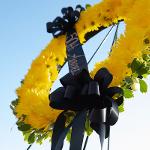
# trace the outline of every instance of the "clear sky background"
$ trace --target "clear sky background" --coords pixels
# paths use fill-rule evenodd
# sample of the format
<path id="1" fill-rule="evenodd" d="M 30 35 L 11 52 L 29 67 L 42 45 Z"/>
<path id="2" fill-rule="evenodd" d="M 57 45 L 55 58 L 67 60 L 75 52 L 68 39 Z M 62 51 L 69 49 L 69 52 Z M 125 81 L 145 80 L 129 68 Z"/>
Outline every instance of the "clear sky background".
<path id="1" fill-rule="evenodd" d="M 78 4 L 82 4 L 83 6 L 88 3 L 93 4 L 98 2 L 98 0 L 46 0 L 42 1 L 32 0 L 0 0 L 0 52 L 1 56 L 0 61 L 0 126 L 0 150 L 26 150 L 28 144 L 24 142 L 21 132 L 18 131 L 15 124 L 16 120 L 11 111 L 9 107 L 10 102 L 14 99 L 16 99 L 15 89 L 20 86 L 20 82 L 24 77 L 32 61 L 48 43 L 52 37 L 51 35 L 46 32 L 46 22 L 51 21 L 57 16 L 61 15 L 60 11 L 62 7 L 67 6 L 74 6 Z M 150 149 L 149 143 L 150 127 L 150 91 L 146 94 L 142 94 L 136 91 L 134 99 L 126 100 L 125 105 L 125 112 L 121 114 L 119 120 L 116 125 L 112 127 L 111 131 L 110 150 L 146 150 Z M 88 60 L 91 55 L 107 32 L 105 31 L 95 37 L 83 46 L 86 54 Z M 94 62 L 102 60 L 106 58 L 112 41 L 112 37 L 109 37 L 96 56 L 89 66 L 90 70 L 92 68 Z M 100 150 L 99 141 L 97 135 L 93 134 L 90 138 L 89 142 L 87 146 L 87 150 Z M 50 145 L 47 141 L 42 146 L 34 144 L 31 150 L 50 150 Z M 62 72 L 61 75 L 65 74 L 67 71 L 67 65 Z M 121 24 L 120 29 L 120 34 L 124 28 L 124 24 Z M 64 148 L 66 150 L 68 145 L 66 144 Z M 59 84 L 57 81 L 54 88 Z M 148 80 L 148 85 L 150 82 L 150 77 Z M 112 33 L 114 33 L 114 29 Z M 119 64 L 119 58 L 118 61 Z"/>

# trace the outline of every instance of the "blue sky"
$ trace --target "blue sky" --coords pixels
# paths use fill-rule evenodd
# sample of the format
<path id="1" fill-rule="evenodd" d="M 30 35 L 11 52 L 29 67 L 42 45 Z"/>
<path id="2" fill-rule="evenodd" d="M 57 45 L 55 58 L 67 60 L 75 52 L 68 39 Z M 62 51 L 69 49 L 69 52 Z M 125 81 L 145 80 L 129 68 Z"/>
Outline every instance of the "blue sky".
<path id="1" fill-rule="evenodd" d="M 83 6 L 88 3 L 91 4 L 98 2 L 98 0 L 57 0 L 59 1 L 51 0 L 40 1 L 34 0 L 12 0 L 14 1 L 6 0 L 0 0 L 0 50 L 1 54 L 0 65 L 0 98 L 1 102 L 0 107 L 0 117 L 1 121 L 0 126 L 0 149 L 7 150 L 24 150 L 27 148 L 28 144 L 23 141 L 22 135 L 17 129 L 15 125 L 16 120 L 11 111 L 9 105 L 12 100 L 16 98 L 15 90 L 20 84 L 20 82 L 24 77 L 32 61 L 48 43 L 52 37 L 51 35 L 46 32 L 46 22 L 53 20 L 56 16 L 60 15 L 60 11 L 62 7 L 67 6 L 74 6 L 78 4 L 82 4 Z M 111 150 L 128 150 L 132 149 L 141 150 L 141 149 L 145 150 L 149 149 L 149 143 L 148 139 L 150 132 L 150 108 L 149 110 L 150 102 L 150 91 L 146 94 L 141 94 L 137 91 L 135 97 L 131 100 L 127 100 L 125 103 L 125 112 L 121 114 L 118 123 L 112 127 L 111 134 Z M 98 35 L 91 40 L 83 47 L 86 54 L 88 60 L 90 55 L 96 48 L 106 33 L 106 32 L 101 33 L 103 34 Z M 110 36 L 95 58 L 91 63 L 89 67 L 91 69 L 94 62 L 106 58 L 112 38 Z M 98 137 L 94 134 L 90 139 L 88 145 L 87 150 L 93 149 L 96 150 L 100 149 Z M 34 144 L 31 150 L 50 150 L 50 145 L 47 141 L 41 146 Z M 67 72 L 67 65 L 61 74 L 62 75 Z M 120 32 L 123 31 L 123 24 L 120 27 Z M 57 81 L 54 87 L 59 86 Z M 150 79 L 148 79 L 148 83 L 150 83 Z M 67 144 L 64 149 L 67 149 Z"/>

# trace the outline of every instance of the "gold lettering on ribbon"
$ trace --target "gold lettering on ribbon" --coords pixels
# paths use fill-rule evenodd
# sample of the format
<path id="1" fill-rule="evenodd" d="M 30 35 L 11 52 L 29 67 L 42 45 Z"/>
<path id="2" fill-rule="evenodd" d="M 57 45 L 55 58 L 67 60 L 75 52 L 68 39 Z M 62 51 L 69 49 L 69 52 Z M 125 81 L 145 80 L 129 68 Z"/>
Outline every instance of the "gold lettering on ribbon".
<path id="1" fill-rule="evenodd" d="M 73 75 L 75 72 L 80 70 L 80 67 L 79 67 L 77 59 L 78 57 L 74 54 L 72 57 L 72 59 L 69 59 L 68 62 L 71 70 L 70 70 Z"/>
<path id="2" fill-rule="evenodd" d="M 68 39 L 67 39 L 66 43 L 68 51 L 71 51 L 72 50 L 79 45 L 80 45 L 79 41 L 78 40 L 77 33 L 73 33 L 73 35 L 72 33 Z"/>

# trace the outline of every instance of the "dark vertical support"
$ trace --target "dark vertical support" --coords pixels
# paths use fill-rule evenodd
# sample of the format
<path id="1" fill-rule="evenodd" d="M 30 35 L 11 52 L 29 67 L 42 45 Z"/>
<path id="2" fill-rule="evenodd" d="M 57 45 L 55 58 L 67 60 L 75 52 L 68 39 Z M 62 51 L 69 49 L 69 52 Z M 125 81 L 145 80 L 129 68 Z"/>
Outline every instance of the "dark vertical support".
<path id="1" fill-rule="evenodd" d="M 89 137 L 90 136 L 87 136 L 84 144 L 83 150 L 87 149 L 86 148 Z"/>

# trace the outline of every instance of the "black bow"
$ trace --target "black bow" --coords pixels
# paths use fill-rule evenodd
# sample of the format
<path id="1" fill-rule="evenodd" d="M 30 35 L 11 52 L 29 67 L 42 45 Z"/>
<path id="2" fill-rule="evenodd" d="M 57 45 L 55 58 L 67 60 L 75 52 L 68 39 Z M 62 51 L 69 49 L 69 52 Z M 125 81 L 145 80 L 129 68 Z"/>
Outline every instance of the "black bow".
<path id="1" fill-rule="evenodd" d="M 73 28 L 73 27 L 78 20 L 80 16 L 81 11 L 85 10 L 84 9 L 81 5 L 77 5 L 75 9 L 75 10 L 71 7 L 63 8 L 61 11 L 63 15 L 63 17 L 58 17 L 52 22 L 48 22 L 47 25 L 47 31 L 48 33 L 52 33 L 54 37 L 59 37 L 57 36 L 64 35 L 69 29 Z"/>
<path id="2" fill-rule="evenodd" d="M 59 88 L 50 94 L 49 99 L 50 97 L 50 106 L 54 108 L 54 109 L 65 110 L 65 111 L 70 110 L 78 112 L 72 123 L 66 129 L 63 124 L 61 128 L 60 122 L 65 122 L 64 116 L 57 120 L 54 127 L 54 134 L 57 131 L 59 125 L 59 129 L 63 128 L 59 134 L 55 134 L 52 138 L 52 144 L 55 140 L 55 146 L 52 146 L 52 150 L 59 150 L 61 147 L 64 139 L 69 129 L 72 127 L 72 131 L 71 146 L 72 147 L 72 143 L 78 144 L 78 149 L 76 146 L 74 150 L 80 150 L 82 145 L 83 138 L 84 126 L 85 121 L 87 112 L 89 111 L 90 115 L 91 127 L 99 134 L 102 145 L 105 138 L 109 137 L 109 131 L 110 125 L 114 125 L 117 122 L 119 113 L 118 106 L 122 104 L 123 100 L 123 96 L 121 96 L 114 101 L 113 96 L 117 94 L 122 95 L 122 89 L 118 87 L 108 87 L 111 82 L 113 78 L 112 76 L 106 68 L 101 68 L 95 75 L 94 79 L 91 78 L 87 70 L 83 70 L 79 75 L 73 76 L 70 72 L 62 78 L 61 77 L 60 81 L 64 87 Z M 81 115 L 78 114 L 82 114 L 82 118 Z M 80 127 L 82 124 L 82 128 Z M 55 147 L 59 147 L 58 149 Z"/>
<path id="3" fill-rule="evenodd" d="M 122 89 L 118 87 L 108 87 L 112 80 L 112 76 L 108 71 L 106 68 L 101 68 L 96 74 L 93 80 L 88 73 L 88 71 L 84 70 L 78 75 L 74 76 L 70 73 L 69 73 L 62 78 L 60 80 L 63 86 L 57 89 L 53 92 L 50 95 L 50 106 L 56 109 L 67 110 L 80 111 L 84 109 L 93 109 L 91 108 L 100 109 L 107 107 L 111 107 L 113 99 L 112 97 L 117 94 L 123 95 L 122 94 Z M 117 102 L 119 106 L 123 101 L 123 97 L 122 96 L 115 100 L 115 102 Z"/>

